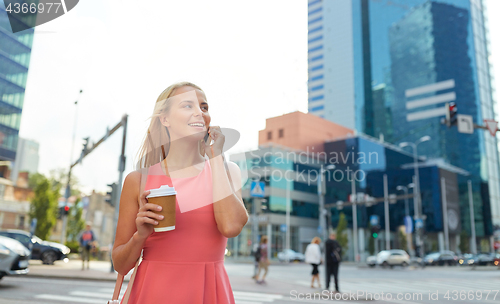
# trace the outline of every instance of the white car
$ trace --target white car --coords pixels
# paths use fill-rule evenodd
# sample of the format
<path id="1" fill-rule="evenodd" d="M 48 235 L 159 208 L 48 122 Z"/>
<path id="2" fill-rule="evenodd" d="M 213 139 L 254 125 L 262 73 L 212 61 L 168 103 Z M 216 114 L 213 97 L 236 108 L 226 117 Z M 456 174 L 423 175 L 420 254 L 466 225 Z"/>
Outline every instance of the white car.
<path id="1" fill-rule="evenodd" d="M 305 255 L 303 254 L 290 249 L 286 250 L 284 250 L 284 251 L 277 254 L 279 255 L 277 255 L 280 262 L 289 261 L 298 261 L 302 262 L 305 261 Z"/>
<path id="2" fill-rule="evenodd" d="M 369 256 L 366 260 L 368 266 L 371 267 L 375 267 L 377 264 L 377 257 L 375 256 Z"/>
<path id="3" fill-rule="evenodd" d="M 386 267 L 390 266 L 391 268 L 394 266 L 398 266 L 407 267 L 410 263 L 410 256 L 403 250 L 396 249 L 392 250 L 384 250 L 378 253 L 376 258 L 377 260 L 377 265 L 381 266 Z"/>
<path id="4" fill-rule="evenodd" d="M 20 242 L 10 238 L 0 236 L 0 279 L 7 275 L 22 275 L 28 273 L 28 267 L 29 263 L 30 251 L 23 245 Z"/>

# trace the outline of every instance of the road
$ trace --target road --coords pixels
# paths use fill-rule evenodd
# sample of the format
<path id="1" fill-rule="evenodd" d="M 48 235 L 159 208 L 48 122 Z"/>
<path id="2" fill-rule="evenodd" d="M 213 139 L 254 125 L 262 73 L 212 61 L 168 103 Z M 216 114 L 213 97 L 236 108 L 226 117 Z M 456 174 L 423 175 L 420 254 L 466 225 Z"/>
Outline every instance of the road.
<path id="1" fill-rule="evenodd" d="M 359 268 L 352 265 L 342 265 L 340 271 L 340 288 L 345 301 L 337 301 L 348 303 L 365 303 L 372 298 L 377 299 L 369 302 L 378 304 L 393 303 L 487 303 L 500 303 L 500 271 L 492 268 L 485 268 L 481 270 L 473 270 L 468 267 L 428 267 L 424 269 L 405 268 L 381 269 Z M 267 285 L 258 285 L 250 278 L 253 272 L 253 265 L 236 263 L 228 261 L 226 267 L 234 292 L 236 304 L 291 303 L 319 303 L 335 299 L 333 294 L 310 288 L 310 266 L 305 264 L 275 265 L 270 266 Z M 99 281 L 64 279 L 35 278 L 27 276 L 20 277 L 5 277 L 0 284 L 0 304 L 22 304 L 105 303 L 112 293 L 114 283 L 110 281 Z M 321 275 L 324 270 L 320 267 Z"/>

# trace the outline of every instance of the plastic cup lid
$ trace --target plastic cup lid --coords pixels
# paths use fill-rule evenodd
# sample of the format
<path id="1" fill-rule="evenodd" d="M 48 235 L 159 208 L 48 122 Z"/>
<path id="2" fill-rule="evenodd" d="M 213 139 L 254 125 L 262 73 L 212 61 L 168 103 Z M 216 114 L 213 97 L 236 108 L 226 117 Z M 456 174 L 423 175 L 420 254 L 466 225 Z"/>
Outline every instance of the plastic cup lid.
<path id="1" fill-rule="evenodd" d="M 150 193 L 147 197 L 147 198 L 154 197 L 167 196 L 171 195 L 175 195 L 177 194 L 174 187 L 170 187 L 167 185 L 163 185 L 159 188 L 155 189 L 150 189 Z"/>

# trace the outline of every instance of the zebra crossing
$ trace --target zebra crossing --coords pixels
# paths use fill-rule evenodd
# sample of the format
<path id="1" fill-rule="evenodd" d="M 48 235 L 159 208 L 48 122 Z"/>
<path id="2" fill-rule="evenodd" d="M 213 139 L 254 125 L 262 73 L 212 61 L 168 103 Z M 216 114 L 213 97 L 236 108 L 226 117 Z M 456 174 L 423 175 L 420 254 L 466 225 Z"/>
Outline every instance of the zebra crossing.
<path id="1" fill-rule="evenodd" d="M 459 300 L 464 300 L 468 295 L 470 300 L 479 301 L 482 303 L 500 303 L 500 279 L 478 280 L 472 281 L 460 276 L 454 279 L 448 279 L 444 280 L 440 278 L 413 279 L 409 278 L 405 280 L 372 278 L 346 279 L 339 281 L 340 289 L 343 293 L 352 293 L 359 294 L 368 298 L 368 294 L 374 295 L 391 294 L 395 297 L 396 295 L 400 294 L 402 298 L 406 297 L 420 298 L 424 300 L 434 297 L 433 296 L 450 301 L 455 297 Z M 306 286 L 310 286 L 310 281 L 297 281 L 294 283 Z M 410 303 L 412 302 L 404 301 L 400 303 Z M 463 293 L 462 299 L 459 298 Z M 392 302 L 397 304 L 397 301 Z"/>
<path id="2" fill-rule="evenodd" d="M 66 303 L 93 303 L 91 304 L 100 303 L 106 303 L 110 298 L 113 292 L 113 288 L 101 288 L 94 291 L 82 290 L 73 290 L 68 292 L 67 295 L 43 294 L 36 295 L 35 298 L 40 300 L 55 301 L 60 301 Z M 281 300 L 285 297 L 281 295 L 263 293 L 251 292 L 234 291 L 235 304 L 258 304 L 271 303 L 277 300 Z M 119 299 L 121 299 L 125 291 L 124 287 Z"/>

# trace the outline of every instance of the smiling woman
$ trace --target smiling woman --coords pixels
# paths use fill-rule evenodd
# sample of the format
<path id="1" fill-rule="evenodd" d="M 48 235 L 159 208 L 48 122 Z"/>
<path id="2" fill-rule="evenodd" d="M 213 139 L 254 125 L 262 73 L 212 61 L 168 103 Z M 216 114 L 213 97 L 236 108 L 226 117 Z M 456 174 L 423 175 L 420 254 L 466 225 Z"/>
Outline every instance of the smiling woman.
<path id="1" fill-rule="evenodd" d="M 167 298 L 167 303 L 234 303 L 233 294 L 223 261 L 228 237 L 234 237 L 240 233 L 248 218 L 241 196 L 241 174 L 236 164 L 229 162 L 225 170 L 222 152 L 225 138 L 219 127 L 212 126 L 205 94 L 199 87 L 191 83 L 184 82 L 170 86 L 158 97 L 150 126 L 140 150 L 137 170 L 129 174 L 125 180 L 120 201 L 120 212 L 115 242 L 112 255 L 115 268 L 120 274 L 125 274 L 133 267 L 143 250 L 143 259 L 136 271 L 135 281 L 128 286 L 129 303 L 164 303 Z M 161 206 L 162 200 L 167 201 L 156 196 L 148 203 L 149 190 L 167 186 L 174 188 L 175 202 L 169 214 L 167 205 Z M 168 220 L 171 230 L 162 232 L 156 228 L 163 219 Z M 164 217 L 158 213 L 165 207 Z M 211 137 L 206 141 L 206 133 Z"/>

